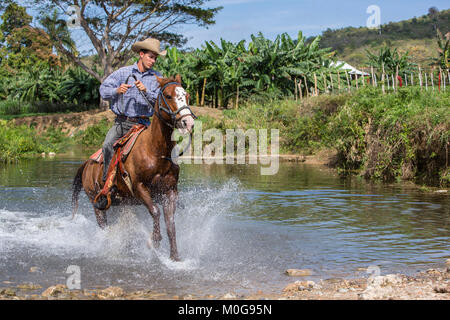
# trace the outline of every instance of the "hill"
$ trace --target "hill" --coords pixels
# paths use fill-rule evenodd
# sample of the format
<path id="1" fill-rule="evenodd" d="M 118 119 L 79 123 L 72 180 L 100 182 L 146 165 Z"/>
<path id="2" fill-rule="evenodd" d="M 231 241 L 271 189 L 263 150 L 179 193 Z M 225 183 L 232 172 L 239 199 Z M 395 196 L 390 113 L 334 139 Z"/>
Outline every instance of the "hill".
<path id="1" fill-rule="evenodd" d="M 430 9 L 429 13 L 420 17 L 415 17 L 411 19 L 398 22 L 390 22 L 381 26 L 379 30 L 374 30 L 364 27 L 350 27 L 334 30 L 329 29 L 323 32 L 320 44 L 321 48 L 331 48 L 335 51 L 338 58 L 356 66 L 365 64 L 365 50 L 376 51 L 382 46 L 387 45 L 394 48 L 398 48 L 399 52 L 404 52 L 409 51 L 413 59 L 413 61 L 422 65 L 427 65 L 430 61 L 430 57 L 437 57 L 436 29 L 438 29 L 444 34 L 450 31 L 450 9 L 446 10 L 438 11 Z"/>

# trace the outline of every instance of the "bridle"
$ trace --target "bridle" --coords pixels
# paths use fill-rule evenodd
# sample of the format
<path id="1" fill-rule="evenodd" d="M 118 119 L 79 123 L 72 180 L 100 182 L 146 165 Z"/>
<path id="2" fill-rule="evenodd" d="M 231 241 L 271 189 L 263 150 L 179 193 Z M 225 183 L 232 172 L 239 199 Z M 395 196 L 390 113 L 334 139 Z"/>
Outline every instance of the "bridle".
<path id="1" fill-rule="evenodd" d="M 158 109 L 155 108 L 155 113 L 162 122 L 166 125 L 173 129 L 176 127 L 177 122 L 180 122 L 183 118 L 188 116 L 192 116 L 194 120 L 197 118 L 188 105 L 186 105 L 180 108 L 175 112 L 173 112 L 168 104 L 164 95 L 164 92 L 166 88 L 172 85 L 181 86 L 181 84 L 177 82 L 167 82 L 161 89 L 158 95 Z M 170 123 L 161 115 L 161 111 L 163 111 L 170 116 Z M 177 118 L 177 116 L 181 111 L 187 109 L 191 113 L 183 115 Z"/>
<path id="2" fill-rule="evenodd" d="M 167 82 L 161 89 L 159 93 L 157 98 L 158 108 L 154 108 L 154 112 L 161 121 L 166 125 L 173 129 L 176 128 L 176 124 L 184 118 L 188 116 L 192 116 L 194 120 L 197 118 L 188 105 L 186 105 L 180 108 L 175 112 L 172 111 L 165 98 L 164 92 L 167 87 L 171 85 L 176 85 L 181 87 L 181 83 L 175 82 Z M 187 147 L 181 153 L 173 158 L 177 158 L 183 155 L 184 153 L 190 146 L 192 138 L 192 133 L 189 136 L 189 143 Z M 138 90 L 141 95 L 147 103 L 149 107 L 153 105 L 151 103 L 142 91 Z M 160 111 L 163 111 L 169 115 L 171 119 L 169 123 L 161 114 Z M 188 109 L 190 112 L 190 114 L 181 115 L 177 120 L 177 115 L 183 110 Z M 176 164 L 171 157 L 162 156 L 162 158 L 172 162 L 172 163 Z M 137 81 L 135 74 L 130 74 L 127 78 L 126 83 L 128 83 L 129 78 L 132 77 Z"/>

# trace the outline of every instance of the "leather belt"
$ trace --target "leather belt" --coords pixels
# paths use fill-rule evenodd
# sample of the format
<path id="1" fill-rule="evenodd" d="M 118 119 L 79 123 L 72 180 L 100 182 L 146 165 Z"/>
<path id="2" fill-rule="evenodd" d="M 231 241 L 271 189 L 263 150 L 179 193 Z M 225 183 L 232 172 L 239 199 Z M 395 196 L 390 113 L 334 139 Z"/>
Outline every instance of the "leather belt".
<path id="1" fill-rule="evenodd" d="M 121 115 L 118 115 L 117 118 L 120 121 L 128 121 L 136 123 L 140 122 L 138 121 L 140 120 L 147 120 L 147 122 L 149 118 L 147 117 L 129 117 Z"/>

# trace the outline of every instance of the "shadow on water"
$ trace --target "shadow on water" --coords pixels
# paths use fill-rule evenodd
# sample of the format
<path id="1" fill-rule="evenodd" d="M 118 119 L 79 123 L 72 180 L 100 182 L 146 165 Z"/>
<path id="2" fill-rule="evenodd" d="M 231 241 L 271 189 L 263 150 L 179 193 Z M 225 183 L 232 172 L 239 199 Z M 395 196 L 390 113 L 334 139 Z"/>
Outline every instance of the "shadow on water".
<path id="1" fill-rule="evenodd" d="M 109 227 L 104 231 L 97 227 L 92 209 L 85 196 L 81 195 L 79 214 L 72 221 L 70 204 L 72 179 L 82 159 L 79 153 L 53 159 L 37 159 L 0 167 L 0 281 L 23 282 L 29 281 L 49 285 L 66 282 L 68 265 L 80 265 L 82 286 L 86 288 L 116 285 L 131 289 L 145 288 L 174 294 L 199 293 L 252 292 L 257 290 L 278 291 L 291 280 L 282 273 L 289 268 L 308 268 L 314 271 L 313 279 L 362 276 L 357 270 L 372 265 L 380 266 L 382 274 L 397 272 L 411 273 L 440 264 L 450 256 L 450 222 L 449 199 L 448 195 L 426 194 L 398 185 L 369 184 L 356 179 L 341 180 L 333 171 L 322 167 L 291 163 L 280 163 L 280 171 L 274 176 L 262 176 L 257 165 L 182 165 L 179 188 L 184 208 L 178 210 L 176 216 L 177 240 L 183 261 L 179 263 L 170 262 L 164 223 L 162 218 L 163 241 L 160 250 L 148 248 L 147 241 L 152 230 L 152 219 L 143 207 L 116 208 L 108 213 Z M 40 272 L 29 273 L 30 267 L 38 267 Z"/>

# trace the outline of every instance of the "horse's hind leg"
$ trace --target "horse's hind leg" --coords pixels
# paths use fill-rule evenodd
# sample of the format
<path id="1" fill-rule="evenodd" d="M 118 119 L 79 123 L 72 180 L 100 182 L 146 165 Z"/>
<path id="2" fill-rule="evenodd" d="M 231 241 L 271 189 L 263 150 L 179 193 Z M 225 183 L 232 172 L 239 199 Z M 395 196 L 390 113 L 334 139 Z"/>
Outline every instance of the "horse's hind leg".
<path id="1" fill-rule="evenodd" d="M 107 223 L 106 211 L 102 211 L 95 208 L 94 209 L 97 222 L 100 227 L 100 228 L 104 229 L 106 227 Z"/>
<path id="2" fill-rule="evenodd" d="M 153 232 L 152 237 L 153 245 L 158 249 L 160 242 L 162 238 L 160 231 L 160 211 L 158 207 L 154 203 L 151 197 L 151 195 L 147 187 L 143 183 L 139 183 L 136 188 L 136 194 L 142 201 L 147 208 L 149 212 L 153 219 Z"/>

